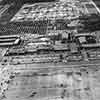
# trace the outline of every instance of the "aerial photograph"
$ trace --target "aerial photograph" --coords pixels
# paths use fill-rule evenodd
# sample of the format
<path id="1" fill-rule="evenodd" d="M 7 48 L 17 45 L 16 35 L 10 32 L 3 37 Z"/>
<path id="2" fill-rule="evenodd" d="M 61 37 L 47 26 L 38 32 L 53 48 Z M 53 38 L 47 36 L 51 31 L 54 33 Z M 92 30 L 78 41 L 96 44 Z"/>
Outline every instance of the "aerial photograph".
<path id="1" fill-rule="evenodd" d="M 100 0 L 0 0 L 0 100 L 100 100 Z"/>

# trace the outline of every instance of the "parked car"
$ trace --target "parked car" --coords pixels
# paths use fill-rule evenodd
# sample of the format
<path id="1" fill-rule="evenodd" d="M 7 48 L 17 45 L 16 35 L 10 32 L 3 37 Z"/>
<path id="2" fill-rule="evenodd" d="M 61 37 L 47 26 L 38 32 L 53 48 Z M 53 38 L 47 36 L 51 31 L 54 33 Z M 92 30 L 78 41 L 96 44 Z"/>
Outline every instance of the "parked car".
<path id="1" fill-rule="evenodd" d="M 85 48 L 95 48 L 100 47 L 100 43 L 97 43 L 96 38 L 94 35 L 87 33 L 86 34 L 84 33 L 82 34 L 76 34 L 75 37 L 76 43 L 79 44 L 80 47 Z"/>

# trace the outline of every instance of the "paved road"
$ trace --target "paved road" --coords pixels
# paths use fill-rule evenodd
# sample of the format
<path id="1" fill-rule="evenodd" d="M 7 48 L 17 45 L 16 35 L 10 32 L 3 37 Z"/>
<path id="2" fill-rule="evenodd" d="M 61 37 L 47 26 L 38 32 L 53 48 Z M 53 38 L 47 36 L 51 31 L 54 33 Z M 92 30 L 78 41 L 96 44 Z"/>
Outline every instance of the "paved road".
<path id="1" fill-rule="evenodd" d="M 98 66 L 99 68 L 100 64 L 100 60 L 94 60 L 90 62 L 86 61 L 82 62 L 78 62 L 64 63 L 53 63 L 55 64 L 51 63 L 47 63 L 43 64 L 44 63 L 36 64 L 33 63 L 25 64 L 20 65 L 22 64 L 16 65 L 9 65 L 11 67 L 12 67 L 13 70 L 17 72 L 24 71 L 28 71 L 42 69 L 46 69 L 46 68 L 50 69 L 57 68 L 55 69 L 60 69 L 64 68 L 69 69 L 67 68 L 72 69 L 73 67 L 73 69 L 77 68 L 75 69 L 86 66 L 87 67 L 91 67 Z M 9 66 L 7 65 L 5 65 L 7 66 Z"/>

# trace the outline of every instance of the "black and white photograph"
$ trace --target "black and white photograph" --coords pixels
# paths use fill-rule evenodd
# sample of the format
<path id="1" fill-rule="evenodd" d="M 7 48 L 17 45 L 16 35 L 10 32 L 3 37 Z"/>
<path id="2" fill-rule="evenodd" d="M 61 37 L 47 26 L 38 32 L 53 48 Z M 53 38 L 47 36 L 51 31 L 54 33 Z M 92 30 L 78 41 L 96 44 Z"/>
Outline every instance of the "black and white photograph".
<path id="1" fill-rule="evenodd" d="M 100 100 L 100 0 L 0 0 L 0 100 Z"/>

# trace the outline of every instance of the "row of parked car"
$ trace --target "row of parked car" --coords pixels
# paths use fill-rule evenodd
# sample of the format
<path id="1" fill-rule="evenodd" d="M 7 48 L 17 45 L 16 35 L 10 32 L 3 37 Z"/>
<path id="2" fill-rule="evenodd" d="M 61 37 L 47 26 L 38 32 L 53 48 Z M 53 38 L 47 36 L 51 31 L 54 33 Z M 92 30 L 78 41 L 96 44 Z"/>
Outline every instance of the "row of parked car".
<path id="1" fill-rule="evenodd" d="M 7 55 L 10 54 L 22 54 L 22 55 L 26 53 L 36 53 L 36 52 L 38 53 L 42 51 L 42 53 L 45 52 L 43 53 L 47 52 L 46 53 L 50 52 L 69 51 L 74 51 L 78 52 L 79 49 L 83 49 L 83 48 L 87 49 L 92 48 L 98 48 L 100 47 L 100 43 L 98 41 L 97 43 L 96 37 L 95 35 L 88 33 L 77 34 L 65 33 L 69 36 L 63 37 L 62 32 L 62 34 L 58 34 L 50 37 L 51 36 L 47 37 L 40 37 L 36 39 L 30 41 L 28 40 L 25 41 L 24 46 L 24 47 L 17 48 L 13 48 L 9 49 Z"/>
<path id="2" fill-rule="evenodd" d="M 40 20 L 49 19 L 64 18 L 76 16 L 80 15 L 79 14 L 79 13 L 75 4 L 75 0 L 74 2 L 72 1 L 68 1 L 70 2 L 57 2 L 51 3 L 53 2 L 45 3 L 39 3 L 31 5 L 28 4 L 22 7 L 22 9 L 10 20 L 12 21 L 19 22 L 26 21 L 30 21 L 28 20 L 33 21 Z"/>
<path id="3" fill-rule="evenodd" d="M 100 43 L 97 43 L 96 38 L 96 36 L 92 34 L 86 33 L 87 34 L 83 33 L 84 34 L 73 34 L 71 35 L 70 33 L 70 41 L 64 42 L 66 43 L 59 43 L 59 42 L 58 40 L 58 44 L 53 44 L 52 40 L 50 38 L 46 37 L 39 38 L 33 41 L 35 42 L 31 43 L 33 42 L 27 42 L 27 44 L 23 47 L 17 48 L 15 47 L 8 49 L 6 53 L 5 52 L 5 56 L 9 58 L 10 56 L 13 60 L 13 62 L 15 62 L 20 64 L 21 63 L 29 62 L 30 63 L 38 63 L 42 62 L 41 63 L 45 62 L 46 63 L 51 62 L 49 63 L 54 62 L 69 62 L 78 61 L 82 61 L 84 58 L 83 53 L 82 55 L 81 50 L 85 49 L 85 50 L 93 49 L 98 48 L 100 47 Z M 23 58 L 22 57 L 22 56 L 27 57 L 29 55 L 33 56 L 36 55 L 36 57 Z M 88 58 L 89 56 L 90 58 L 88 59 L 92 59 L 90 53 L 90 57 L 89 54 L 89 52 L 88 54 L 86 50 L 86 52 Z M 56 56 L 51 56 L 54 55 Z M 15 58 L 18 57 L 20 58 Z M 42 58 L 41 56 L 42 54 Z M 92 54 L 93 56 L 93 53 Z M 46 56 L 48 57 L 45 57 Z"/>

